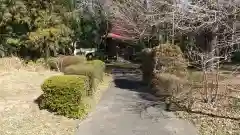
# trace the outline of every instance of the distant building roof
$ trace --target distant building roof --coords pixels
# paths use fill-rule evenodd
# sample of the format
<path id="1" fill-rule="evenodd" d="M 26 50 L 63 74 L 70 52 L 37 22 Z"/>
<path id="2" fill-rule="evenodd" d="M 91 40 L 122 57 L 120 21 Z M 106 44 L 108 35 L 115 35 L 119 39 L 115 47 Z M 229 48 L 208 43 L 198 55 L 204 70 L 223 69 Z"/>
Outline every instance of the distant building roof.
<path id="1" fill-rule="evenodd" d="M 111 28 L 107 37 L 111 37 L 116 39 L 127 40 L 133 40 L 140 35 L 134 30 L 134 29 L 128 21 L 118 16 L 115 16 L 111 18 Z M 113 0 L 102 0 L 102 1 L 104 4 L 104 8 L 110 10 L 112 13 L 112 11 L 117 9 L 115 5 L 114 6 Z M 119 10 L 115 11 L 117 12 Z"/>
<path id="2" fill-rule="evenodd" d="M 131 38 L 127 37 L 114 33 L 107 33 L 109 34 L 105 35 L 106 38 L 110 38 L 122 40 L 134 40 L 134 38 Z"/>

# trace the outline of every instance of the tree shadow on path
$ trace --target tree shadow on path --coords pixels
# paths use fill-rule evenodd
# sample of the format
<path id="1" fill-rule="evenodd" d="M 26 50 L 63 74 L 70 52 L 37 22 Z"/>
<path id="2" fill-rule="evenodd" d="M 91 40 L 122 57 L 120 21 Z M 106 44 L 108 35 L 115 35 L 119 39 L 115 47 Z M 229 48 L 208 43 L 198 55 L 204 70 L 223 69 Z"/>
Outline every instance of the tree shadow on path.
<path id="1" fill-rule="evenodd" d="M 114 73 L 114 83 L 116 88 L 119 88 L 125 90 L 131 91 L 138 92 L 139 97 L 145 100 L 150 101 L 155 101 L 159 100 L 152 94 L 154 94 L 148 87 L 148 86 L 142 83 L 142 78 L 140 73 L 131 73 L 131 71 L 125 70 L 124 73 Z"/>

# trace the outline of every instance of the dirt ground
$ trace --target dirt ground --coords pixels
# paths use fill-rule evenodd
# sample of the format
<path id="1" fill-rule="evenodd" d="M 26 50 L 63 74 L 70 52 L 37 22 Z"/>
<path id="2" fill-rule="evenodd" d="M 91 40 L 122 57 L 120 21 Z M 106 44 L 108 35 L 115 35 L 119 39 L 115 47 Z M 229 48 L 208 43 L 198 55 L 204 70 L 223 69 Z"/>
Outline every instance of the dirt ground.
<path id="1" fill-rule="evenodd" d="M 76 121 L 71 119 L 66 118 L 61 116 L 56 116 L 44 110 L 39 110 L 38 105 L 33 101 L 38 98 L 42 93 L 40 86 L 45 79 L 53 75 L 60 74 L 56 72 L 45 71 L 39 72 L 31 72 L 23 70 L 19 70 L 16 71 L 1 72 L 0 77 L 0 127 L 0 135 L 29 135 L 33 134 L 44 135 L 69 135 L 73 133 L 75 129 L 76 125 Z"/>

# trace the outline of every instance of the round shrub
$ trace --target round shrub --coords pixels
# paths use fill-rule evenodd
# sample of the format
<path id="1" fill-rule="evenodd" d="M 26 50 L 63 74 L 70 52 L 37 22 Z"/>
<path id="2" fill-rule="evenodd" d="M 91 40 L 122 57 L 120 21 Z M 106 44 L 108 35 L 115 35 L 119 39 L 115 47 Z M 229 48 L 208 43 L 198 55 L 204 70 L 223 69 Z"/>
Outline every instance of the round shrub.
<path id="1" fill-rule="evenodd" d="M 168 73 L 173 74 L 179 77 L 184 77 L 184 78 L 188 76 L 187 67 L 188 66 L 183 54 L 179 46 L 175 45 L 173 45 L 166 43 L 168 44 L 162 44 L 153 48 L 153 59 L 154 69 L 154 73 Z"/>
<path id="2" fill-rule="evenodd" d="M 87 112 L 88 108 L 88 105 L 83 102 L 82 102 L 85 96 L 86 98 L 86 93 L 89 88 L 88 78 L 84 76 L 70 75 L 62 75 L 58 76 L 53 76 L 44 81 L 44 82 L 41 87 L 44 93 L 43 92 L 43 97 L 41 102 L 40 103 L 40 107 L 57 113 L 58 114 L 66 116 L 72 118 L 81 118 L 85 116 Z"/>
<path id="3" fill-rule="evenodd" d="M 179 77 L 184 77 L 184 78 L 188 76 L 187 67 L 187 63 L 181 50 L 179 46 L 173 45 L 167 43 L 165 44 L 161 44 L 151 49 L 147 48 L 143 50 L 142 55 L 142 63 L 141 67 L 143 75 L 143 82 L 149 84 L 151 84 L 152 78 L 153 80 L 155 76 L 153 75 L 163 73 L 168 73 L 173 74 Z"/>

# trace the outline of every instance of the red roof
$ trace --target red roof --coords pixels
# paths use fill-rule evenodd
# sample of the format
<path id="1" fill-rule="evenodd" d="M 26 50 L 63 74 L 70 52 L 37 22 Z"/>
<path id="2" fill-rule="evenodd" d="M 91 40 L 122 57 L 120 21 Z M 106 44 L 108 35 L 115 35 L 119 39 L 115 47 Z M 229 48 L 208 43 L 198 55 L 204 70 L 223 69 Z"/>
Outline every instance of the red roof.
<path id="1" fill-rule="evenodd" d="M 111 23 L 112 23 L 112 26 L 108 37 L 110 37 L 118 39 L 129 40 L 133 40 L 140 35 L 139 34 L 137 31 L 135 31 L 134 27 L 129 24 L 131 23 L 125 22 L 127 21 L 120 19 L 122 18 L 117 18 L 113 19 Z"/>
<path id="2" fill-rule="evenodd" d="M 107 33 L 109 34 L 105 37 L 115 38 L 114 39 L 127 40 L 135 40 L 132 38 L 126 37 L 118 34 L 112 33 Z"/>

